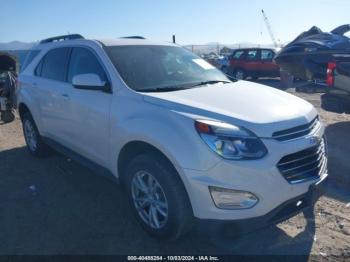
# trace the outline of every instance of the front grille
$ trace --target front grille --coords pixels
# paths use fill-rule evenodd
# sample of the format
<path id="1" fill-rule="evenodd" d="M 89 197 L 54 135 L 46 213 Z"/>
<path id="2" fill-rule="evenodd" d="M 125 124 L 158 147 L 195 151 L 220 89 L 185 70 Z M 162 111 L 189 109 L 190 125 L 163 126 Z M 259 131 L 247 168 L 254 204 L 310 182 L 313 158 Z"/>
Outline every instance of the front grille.
<path id="1" fill-rule="evenodd" d="M 303 125 L 298 126 L 280 131 L 274 132 L 272 135 L 273 138 L 279 141 L 285 141 L 301 137 L 311 133 L 315 128 L 319 126 L 319 119 L 320 118 L 316 117 L 310 123 Z"/>
<path id="2" fill-rule="evenodd" d="M 325 140 L 323 138 L 317 146 L 304 150 L 285 156 L 278 162 L 277 167 L 281 173 L 288 182 L 293 184 L 303 182 L 308 180 L 315 179 L 319 178 L 322 174 L 326 172 L 327 166 L 327 161 Z"/>

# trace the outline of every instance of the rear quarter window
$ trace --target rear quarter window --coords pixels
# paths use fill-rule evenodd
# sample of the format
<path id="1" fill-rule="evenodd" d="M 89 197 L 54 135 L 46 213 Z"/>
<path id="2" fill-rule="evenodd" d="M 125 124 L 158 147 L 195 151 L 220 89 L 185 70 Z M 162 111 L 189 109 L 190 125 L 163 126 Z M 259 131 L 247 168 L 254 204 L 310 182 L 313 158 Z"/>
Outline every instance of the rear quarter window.
<path id="1" fill-rule="evenodd" d="M 270 50 L 262 50 L 261 53 L 261 59 L 263 60 L 267 60 L 269 61 L 273 59 L 274 55 L 274 53 Z"/>
<path id="2" fill-rule="evenodd" d="M 25 70 L 25 69 L 34 59 L 40 52 L 40 50 L 33 50 L 28 53 L 24 61 L 23 65 L 22 65 L 20 70 L 21 72 Z"/>

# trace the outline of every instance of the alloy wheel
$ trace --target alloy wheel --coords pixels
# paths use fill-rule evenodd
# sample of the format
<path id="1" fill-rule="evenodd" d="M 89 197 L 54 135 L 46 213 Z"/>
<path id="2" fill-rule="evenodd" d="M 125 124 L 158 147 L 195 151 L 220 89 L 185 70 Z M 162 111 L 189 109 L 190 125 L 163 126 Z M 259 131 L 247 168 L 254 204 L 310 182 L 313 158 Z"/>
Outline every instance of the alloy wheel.
<path id="1" fill-rule="evenodd" d="M 154 229 L 160 229 L 165 226 L 168 219 L 168 202 L 165 195 L 164 191 L 162 187 L 153 175 L 145 171 L 137 171 L 132 180 L 131 186 L 131 190 L 133 201 L 134 206 L 136 209 L 138 214 L 143 221 L 145 223 L 149 226 Z"/>
<path id="2" fill-rule="evenodd" d="M 34 127 L 31 121 L 27 119 L 26 119 L 24 123 L 24 131 L 25 139 L 27 143 L 27 144 L 31 151 L 36 151 L 37 147 L 37 135 Z"/>

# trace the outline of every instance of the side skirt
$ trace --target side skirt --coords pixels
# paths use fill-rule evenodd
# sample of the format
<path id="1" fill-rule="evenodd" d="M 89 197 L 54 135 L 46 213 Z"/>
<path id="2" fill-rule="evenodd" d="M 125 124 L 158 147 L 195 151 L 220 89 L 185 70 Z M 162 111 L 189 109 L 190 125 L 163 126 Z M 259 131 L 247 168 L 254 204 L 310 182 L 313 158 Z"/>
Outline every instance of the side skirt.
<path id="1" fill-rule="evenodd" d="M 94 172 L 101 175 L 115 183 L 119 184 L 119 180 L 106 168 L 94 162 L 64 146 L 57 142 L 52 139 L 45 137 L 43 137 L 44 142 L 49 146 L 60 153 L 68 157 Z"/>

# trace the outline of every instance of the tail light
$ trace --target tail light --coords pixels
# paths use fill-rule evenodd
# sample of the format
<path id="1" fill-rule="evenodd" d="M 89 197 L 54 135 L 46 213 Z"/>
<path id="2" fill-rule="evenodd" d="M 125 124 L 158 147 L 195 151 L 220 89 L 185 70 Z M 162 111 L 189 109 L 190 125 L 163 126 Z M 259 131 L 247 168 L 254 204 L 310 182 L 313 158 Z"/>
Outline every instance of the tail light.
<path id="1" fill-rule="evenodd" d="M 334 71 L 336 67 L 336 63 L 334 62 L 330 62 L 328 63 L 327 72 L 327 76 L 326 80 L 327 86 L 331 87 L 332 86 L 334 85 Z"/>

